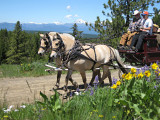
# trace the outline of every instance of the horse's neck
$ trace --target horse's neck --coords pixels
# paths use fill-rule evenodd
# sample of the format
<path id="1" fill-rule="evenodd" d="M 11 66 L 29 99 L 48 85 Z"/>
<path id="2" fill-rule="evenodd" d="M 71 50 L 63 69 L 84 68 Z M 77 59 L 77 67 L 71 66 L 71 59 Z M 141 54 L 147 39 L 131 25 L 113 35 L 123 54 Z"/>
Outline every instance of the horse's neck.
<path id="1" fill-rule="evenodd" d="M 68 53 L 70 49 L 71 50 L 72 49 L 75 43 L 75 40 L 68 40 L 70 39 L 62 41 L 64 42 L 64 44 L 66 53 Z"/>

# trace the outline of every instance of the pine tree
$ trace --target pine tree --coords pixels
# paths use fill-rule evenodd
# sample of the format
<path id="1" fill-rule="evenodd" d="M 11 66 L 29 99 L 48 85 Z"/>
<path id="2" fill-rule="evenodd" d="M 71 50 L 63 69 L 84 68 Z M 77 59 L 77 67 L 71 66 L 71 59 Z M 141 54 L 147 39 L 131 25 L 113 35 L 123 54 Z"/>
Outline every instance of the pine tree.
<path id="1" fill-rule="evenodd" d="M 9 50 L 7 52 L 7 57 L 8 55 L 7 61 L 8 63 L 13 64 L 17 64 L 21 63 L 24 59 L 25 53 L 25 32 L 22 31 L 22 29 L 21 25 L 19 21 L 17 21 L 15 28 L 12 34 L 12 37 L 11 37 L 9 45 L 10 45 L 9 48 Z"/>
<path id="2" fill-rule="evenodd" d="M 133 11 L 136 10 L 143 11 L 148 9 L 149 5 L 151 5 L 153 6 L 155 2 L 159 2 L 159 0 L 108 0 L 107 4 L 103 3 L 104 8 L 107 12 L 106 12 L 103 10 L 102 12 L 104 16 L 106 16 L 107 19 L 106 20 L 102 20 L 98 17 L 94 24 L 95 25 L 87 23 L 85 24 L 91 28 L 88 29 L 94 29 L 97 33 L 98 31 L 101 41 L 104 40 L 104 42 L 111 44 L 113 45 L 111 46 L 118 46 L 115 44 L 117 44 L 120 36 L 125 32 L 129 25 L 130 21 L 130 20 L 132 17 Z M 108 9 L 111 12 L 109 13 L 108 13 Z"/>
<path id="3" fill-rule="evenodd" d="M 34 33 L 36 34 L 32 34 L 31 33 L 30 38 L 28 41 L 27 47 L 28 45 L 27 49 L 29 50 L 27 51 L 28 55 L 30 58 L 29 60 L 31 61 L 39 59 L 39 55 L 37 53 L 39 48 L 39 44 L 40 38 L 39 33 Z"/>
<path id="4" fill-rule="evenodd" d="M 8 46 L 8 31 L 5 29 L 1 29 L 0 34 L 0 65 L 3 61 L 4 63 L 7 56 L 6 55 L 6 54 Z"/>
<path id="5" fill-rule="evenodd" d="M 154 8 L 154 13 L 155 15 L 152 20 L 153 20 L 153 23 L 159 25 L 160 27 L 160 8 L 159 10 L 156 8 Z"/>
<path id="6" fill-rule="evenodd" d="M 82 38 L 82 35 L 83 31 L 78 31 L 78 27 L 76 23 L 75 23 L 71 29 L 73 30 L 72 36 L 73 35 L 74 36 L 76 40 L 78 40 Z"/>

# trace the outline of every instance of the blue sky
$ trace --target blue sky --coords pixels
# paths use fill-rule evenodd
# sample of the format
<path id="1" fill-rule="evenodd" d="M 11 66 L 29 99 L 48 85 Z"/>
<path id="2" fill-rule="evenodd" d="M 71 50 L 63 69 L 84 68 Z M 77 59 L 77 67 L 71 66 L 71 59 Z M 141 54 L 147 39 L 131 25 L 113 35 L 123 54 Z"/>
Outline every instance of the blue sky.
<path id="1" fill-rule="evenodd" d="M 22 23 L 27 23 L 31 22 L 38 23 L 72 23 L 78 20 L 84 21 L 91 22 L 95 21 L 97 16 L 100 16 L 101 19 L 105 19 L 104 15 L 102 13 L 103 7 L 103 3 L 107 3 L 107 0 L 1 0 L 0 3 L 0 22 L 4 22 L 15 23 L 19 20 Z M 149 10 L 151 11 L 151 7 Z"/>

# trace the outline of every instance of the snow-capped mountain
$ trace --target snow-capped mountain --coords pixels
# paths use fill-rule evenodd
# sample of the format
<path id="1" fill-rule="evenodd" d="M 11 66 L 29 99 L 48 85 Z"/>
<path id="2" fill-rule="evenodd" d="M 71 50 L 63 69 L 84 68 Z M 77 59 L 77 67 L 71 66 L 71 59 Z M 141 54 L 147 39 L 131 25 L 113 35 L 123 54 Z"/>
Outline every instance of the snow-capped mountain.
<path id="1" fill-rule="evenodd" d="M 71 27 L 72 28 L 74 24 L 75 23 L 66 23 L 64 24 L 59 22 L 49 23 L 37 23 L 32 22 L 28 23 L 22 23 L 22 28 L 23 30 L 36 31 L 52 31 L 64 33 L 71 33 L 72 31 Z M 88 26 L 85 25 L 85 21 L 81 19 L 79 19 L 74 22 L 77 24 L 78 28 L 79 31 L 83 31 L 83 33 L 88 34 L 96 34 L 96 32 L 94 31 L 89 31 Z M 8 29 L 6 30 L 10 31 L 14 30 L 15 26 L 16 23 L 11 23 L 3 22 L 5 23 L 0 23 L 0 29 Z"/>

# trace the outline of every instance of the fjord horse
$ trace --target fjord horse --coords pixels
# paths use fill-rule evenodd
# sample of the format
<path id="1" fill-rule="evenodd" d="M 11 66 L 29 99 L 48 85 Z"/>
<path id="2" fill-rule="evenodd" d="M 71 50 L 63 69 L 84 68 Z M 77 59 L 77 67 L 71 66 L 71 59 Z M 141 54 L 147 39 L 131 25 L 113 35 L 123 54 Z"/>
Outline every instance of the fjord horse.
<path id="1" fill-rule="evenodd" d="M 46 52 L 49 51 L 50 47 L 51 49 L 51 39 L 53 39 L 53 36 L 57 33 L 55 32 L 49 32 L 51 33 L 41 34 L 40 35 L 40 46 L 38 52 L 38 54 L 42 55 Z M 100 76 L 101 78 L 100 70 L 94 70 L 92 76 L 92 78 L 90 84 L 92 85 L 96 75 L 98 75 L 99 79 L 101 79 Z M 55 57 L 56 67 L 62 67 L 62 61 L 59 55 L 58 55 Z M 62 71 L 58 71 L 57 76 L 57 80 L 55 86 L 55 87 L 59 88 L 61 75 L 62 73 Z M 61 34 L 62 36 L 66 36 L 67 39 L 73 39 L 73 40 L 75 39 L 72 35 L 64 33 L 65 34 Z M 69 79 L 74 86 L 76 87 L 79 85 L 74 81 L 72 81 L 74 80 L 70 77 Z M 111 82 L 111 77 L 109 73 L 108 75 L 105 75 L 109 77 L 109 78 Z"/>
<path id="2" fill-rule="evenodd" d="M 55 32 L 49 32 L 51 33 L 41 34 L 40 35 L 40 46 L 38 52 L 39 55 L 43 55 L 43 54 L 51 49 L 51 39 L 53 34 L 55 34 Z M 58 71 L 57 74 L 57 80 L 55 86 L 57 88 L 59 88 L 60 84 L 60 80 L 62 72 L 63 71 Z M 60 68 L 62 65 L 61 61 L 60 56 L 57 56 L 55 59 L 56 67 Z M 77 87 L 76 83 L 74 83 L 71 81 L 73 85 L 76 85 Z M 74 40 L 74 37 L 73 38 Z"/>
<path id="3" fill-rule="evenodd" d="M 61 55 L 63 60 L 63 64 L 68 68 L 68 72 L 65 81 L 66 82 L 64 88 L 66 88 L 67 90 L 68 81 L 71 77 L 73 70 L 79 71 L 82 77 L 85 88 L 86 90 L 87 86 L 85 70 L 96 70 L 94 69 L 102 66 L 103 70 L 103 75 L 101 79 L 100 80 L 100 85 L 106 77 L 108 72 L 109 73 L 110 73 L 109 70 L 108 63 L 109 65 L 112 60 L 115 60 L 118 64 L 119 65 L 122 72 L 127 73 L 127 71 L 126 71 L 119 55 L 119 52 L 115 49 L 106 45 L 96 45 L 91 47 L 87 45 L 85 46 L 77 45 L 77 43 L 75 39 L 67 39 L 67 37 L 61 34 L 56 33 L 55 35 L 54 33 L 52 40 L 51 38 L 52 44 L 52 52 L 50 56 L 51 57 L 57 57 L 57 55 Z M 112 84 L 112 80 L 110 79 L 109 78 L 110 84 Z"/>

